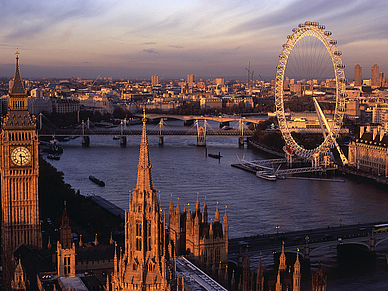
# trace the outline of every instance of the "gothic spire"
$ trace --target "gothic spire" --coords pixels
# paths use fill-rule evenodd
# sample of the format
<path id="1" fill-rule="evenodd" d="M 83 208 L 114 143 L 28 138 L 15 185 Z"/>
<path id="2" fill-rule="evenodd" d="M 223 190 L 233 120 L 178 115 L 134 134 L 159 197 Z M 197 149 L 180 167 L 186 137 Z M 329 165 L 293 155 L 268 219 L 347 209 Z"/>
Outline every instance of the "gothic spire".
<path id="1" fill-rule="evenodd" d="M 204 203 L 203 207 L 202 220 L 203 223 L 207 223 L 208 219 L 207 205 L 206 202 L 206 197 L 205 195 Z"/>
<path id="2" fill-rule="evenodd" d="M 25 95 L 26 93 L 23 83 L 21 79 L 19 65 L 19 57 L 18 46 L 16 49 L 16 66 L 14 78 L 12 87 L 9 92 L 10 94 L 15 95 Z"/>
<path id="3" fill-rule="evenodd" d="M 136 190 L 142 193 L 144 191 L 149 192 L 153 192 L 156 190 L 153 188 L 152 177 L 151 166 L 149 154 L 149 149 L 147 136 L 146 131 L 146 124 L 145 109 L 143 114 L 143 125 L 141 141 L 139 158 L 138 169 L 137 181 Z"/>
<path id="4" fill-rule="evenodd" d="M 200 212 L 200 205 L 199 198 L 199 194 L 197 191 L 196 209 L 195 212 L 198 213 Z"/>
<path id="5" fill-rule="evenodd" d="M 217 200 L 215 215 L 215 220 L 213 221 L 217 222 L 220 222 L 220 215 L 218 207 L 218 202 Z"/>
<path id="6" fill-rule="evenodd" d="M 60 230 L 60 242 L 62 246 L 63 249 L 70 249 L 72 244 L 71 243 L 71 229 L 69 223 L 69 218 L 67 214 L 66 200 L 65 202 L 64 200 L 64 209 L 61 223 Z"/>
<path id="7" fill-rule="evenodd" d="M 281 252 L 279 260 L 280 260 L 279 266 L 279 270 L 282 271 L 286 270 L 287 268 L 286 261 L 286 257 L 284 247 L 284 240 L 282 243 L 282 252 Z"/>

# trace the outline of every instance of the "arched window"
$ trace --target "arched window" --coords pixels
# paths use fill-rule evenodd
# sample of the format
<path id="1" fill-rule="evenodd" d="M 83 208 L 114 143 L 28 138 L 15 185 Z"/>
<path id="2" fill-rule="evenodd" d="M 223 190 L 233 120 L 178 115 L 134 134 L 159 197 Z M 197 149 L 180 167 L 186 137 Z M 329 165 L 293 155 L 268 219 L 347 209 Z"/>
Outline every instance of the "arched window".
<path id="1" fill-rule="evenodd" d="M 148 221 L 147 224 L 147 233 L 148 243 L 147 250 L 150 251 L 151 251 L 151 221 Z"/>
<path id="2" fill-rule="evenodd" d="M 220 250 L 221 249 L 217 248 L 215 250 L 215 261 L 216 263 L 220 262 Z"/>
<path id="3" fill-rule="evenodd" d="M 142 249 L 142 223 L 139 221 L 137 221 L 136 224 L 136 249 L 137 251 L 141 251 Z"/>

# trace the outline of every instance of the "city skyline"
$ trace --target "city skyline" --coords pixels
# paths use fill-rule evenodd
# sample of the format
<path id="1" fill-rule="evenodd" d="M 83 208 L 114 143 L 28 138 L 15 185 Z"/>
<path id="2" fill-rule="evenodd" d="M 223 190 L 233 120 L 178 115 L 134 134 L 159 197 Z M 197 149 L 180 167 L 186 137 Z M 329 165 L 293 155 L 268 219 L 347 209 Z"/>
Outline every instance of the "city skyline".
<path id="1" fill-rule="evenodd" d="M 52 77 L 63 78 L 75 77 L 94 78 L 98 76 L 131 79 L 150 79 L 152 75 L 159 75 L 160 79 L 184 78 L 189 74 L 195 74 L 197 78 L 233 78 L 246 76 L 245 68 L 249 62 L 257 80 L 259 74 L 267 80 L 274 77 L 281 48 L 292 28 L 306 21 L 317 21 L 333 32 L 332 38 L 338 40 L 337 48 L 343 52 L 342 61 L 347 66 L 346 75 L 351 81 L 354 77 L 354 66 L 359 63 L 364 69 L 363 78 L 370 78 L 371 68 L 376 63 L 382 72 L 387 71 L 388 67 L 384 52 L 387 42 L 388 21 L 385 16 L 388 11 L 388 2 L 375 0 L 372 5 L 366 1 L 342 1 L 338 4 L 331 1 L 280 1 L 275 5 L 270 1 L 248 1 L 241 3 L 233 0 L 209 3 L 202 1 L 183 1 L 175 2 L 168 0 L 161 3 L 154 1 L 131 1 L 131 5 L 122 1 L 108 2 L 103 1 L 63 2 L 39 1 L 34 3 L 23 1 L 1 3 L 1 14 L 4 26 L 0 34 L 0 77 L 13 77 L 14 59 L 10 56 L 18 45 L 23 61 L 23 77 L 30 78 Z"/>

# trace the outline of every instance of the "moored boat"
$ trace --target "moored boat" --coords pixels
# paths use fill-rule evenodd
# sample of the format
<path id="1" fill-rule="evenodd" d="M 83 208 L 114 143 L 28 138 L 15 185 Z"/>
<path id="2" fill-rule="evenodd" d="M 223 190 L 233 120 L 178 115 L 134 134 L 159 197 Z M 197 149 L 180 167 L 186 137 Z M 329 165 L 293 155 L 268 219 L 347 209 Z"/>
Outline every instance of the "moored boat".
<path id="1" fill-rule="evenodd" d="M 90 174 L 89 178 L 91 181 L 102 187 L 106 186 L 104 185 L 106 184 L 102 181 L 91 175 Z"/>
<path id="2" fill-rule="evenodd" d="M 272 174 L 266 171 L 257 171 L 256 174 L 257 177 L 270 181 L 276 181 L 277 177 L 275 174 Z"/>
<path id="3" fill-rule="evenodd" d="M 209 153 L 208 156 L 214 158 L 219 159 L 223 156 L 220 155 L 220 151 L 218 154 Z"/>
<path id="4" fill-rule="evenodd" d="M 48 154 L 47 157 L 49 159 L 56 160 L 60 160 L 60 156 L 57 154 Z"/>

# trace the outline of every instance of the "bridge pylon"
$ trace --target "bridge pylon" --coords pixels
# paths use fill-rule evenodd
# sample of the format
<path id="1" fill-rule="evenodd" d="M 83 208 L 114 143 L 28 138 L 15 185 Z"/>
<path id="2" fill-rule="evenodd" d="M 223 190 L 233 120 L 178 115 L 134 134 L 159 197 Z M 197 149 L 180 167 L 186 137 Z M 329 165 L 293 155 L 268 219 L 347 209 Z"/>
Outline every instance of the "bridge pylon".
<path id="1" fill-rule="evenodd" d="M 124 136 L 124 131 L 126 128 L 126 119 L 125 117 L 123 121 L 121 121 L 120 128 L 120 146 L 122 147 L 126 147 L 127 141 L 127 139 L 125 135 Z"/>
<path id="2" fill-rule="evenodd" d="M 163 118 L 161 118 L 158 125 L 159 127 L 159 146 L 162 146 L 164 143 L 164 136 L 162 134 L 162 128 L 165 124 L 164 123 Z"/>
<path id="3" fill-rule="evenodd" d="M 90 137 L 86 135 L 85 134 L 85 128 L 86 126 L 88 130 L 90 127 L 90 122 L 89 117 L 85 126 L 85 123 L 82 119 L 82 125 L 81 123 L 82 129 L 82 146 L 84 147 L 88 147 L 90 144 Z"/>
<path id="4" fill-rule="evenodd" d="M 308 243 L 309 237 L 307 236 L 305 237 L 306 243 L 304 249 L 304 258 L 305 260 L 309 260 L 310 248 Z"/>
<path id="5" fill-rule="evenodd" d="M 373 229 L 372 231 L 369 242 L 369 247 L 371 252 L 375 252 L 375 248 L 376 242 L 374 234 L 374 233 Z"/>
<path id="6" fill-rule="evenodd" d="M 241 131 L 241 136 L 240 136 L 238 141 L 239 143 L 239 145 L 240 147 L 244 147 L 244 124 L 242 119 L 240 119 L 239 122 L 239 131 Z"/>
<path id="7" fill-rule="evenodd" d="M 204 126 L 199 126 L 199 124 L 198 120 L 196 120 L 197 132 L 197 146 L 206 146 L 206 127 L 207 123 L 205 119 Z"/>

